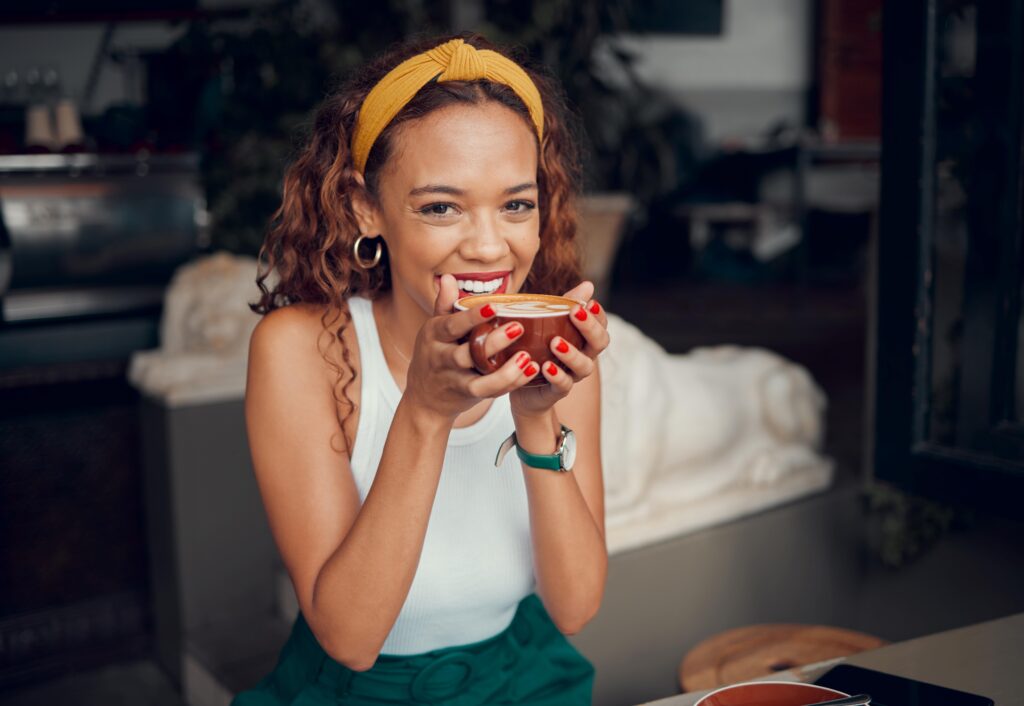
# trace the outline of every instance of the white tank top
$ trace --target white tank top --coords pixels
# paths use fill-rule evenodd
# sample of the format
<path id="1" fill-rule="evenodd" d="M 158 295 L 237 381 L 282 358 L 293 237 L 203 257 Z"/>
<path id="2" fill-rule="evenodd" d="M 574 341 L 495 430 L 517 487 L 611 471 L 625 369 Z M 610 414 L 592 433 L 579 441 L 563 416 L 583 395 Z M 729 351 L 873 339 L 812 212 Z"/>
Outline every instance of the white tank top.
<path id="1" fill-rule="evenodd" d="M 498 448 L 514 428 L 507 394 L 495 400 L 482 419 L 470 426 L 451 431 L 421 556 L 408 596 L 382 648 L 382 654 L 408 655 L 485 640 L 504 630 L 511 622 L 519 602 L 534 590 L 533 560 L 526 491 L 520 463 L 514 453 L 507 454 L 500 468 L 493 467 Z M 401 393 L 385 361 L 369 299 L 353 296 L 348 302 L 359 346 L 361 383 L 359 419 L 350 461 L 361 503 L 371 487 Z"/>

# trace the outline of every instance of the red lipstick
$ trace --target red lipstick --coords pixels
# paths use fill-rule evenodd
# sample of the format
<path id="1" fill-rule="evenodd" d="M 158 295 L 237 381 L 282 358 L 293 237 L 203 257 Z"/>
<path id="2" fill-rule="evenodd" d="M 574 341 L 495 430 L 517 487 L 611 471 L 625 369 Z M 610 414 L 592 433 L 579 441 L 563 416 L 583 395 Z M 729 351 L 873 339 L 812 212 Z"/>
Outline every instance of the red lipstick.
<path id="1" fill-rule="evenodd" d="M 493 271 L 491 272 L 477 272 L 451 273 L 456 280 L 489 282 L 500 277 L 502 280 L 499 286 L 489 294 L 501 294 L 508 291 L 511 271 Z M 460 288 L 460 294 L 463 296 L 471 296 L 478 293 L 464 290 Z M 440 281 L 440 275 L 436 275 L 434 281 Z"/>
<path id="2" fill-rule="evenodd" d="M 510 273 L 510 271 L 494 271 L 490 272 L 479 272 L 457 273 L 451 273 L 456 279 L 467 280 L 489 281 L 500 277 L 503 278 L 507 277 Z"/>

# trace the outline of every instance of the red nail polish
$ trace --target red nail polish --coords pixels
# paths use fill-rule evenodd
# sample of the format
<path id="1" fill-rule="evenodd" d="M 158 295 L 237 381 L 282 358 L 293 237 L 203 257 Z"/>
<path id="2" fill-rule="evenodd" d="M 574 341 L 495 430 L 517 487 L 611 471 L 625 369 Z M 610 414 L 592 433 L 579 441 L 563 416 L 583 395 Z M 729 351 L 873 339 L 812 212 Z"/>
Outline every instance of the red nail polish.
<path id="1" fill-rule="evenodd" d="M 514 323 L 506 329 L 506 334 L 509 339 L 513 339 L 519 336 L 523 331 L 522 327 L 518 323 Z"/>
<path id="2" fill-rule="evenodd" d="M 516 355 L 515 361 L 518 367 L 521 369 L 524 367 L 529 360 L 529 355 L 522 351 Z"/>
<path id="3" fill-rule="evenodd" d="M 600 310 L 600 306 L 596 300 L 594 300 L 590 308 L 590 312 L 595 315 L 599 314 Z"/>
<path id="4" fill-rule="evenodd" d="M 535 365 L 531 363 L 524 371 L 525 376 L 532 376 L 537 373 L 538 369 Z"/>
<path id="5" fill-rule="evenodd" d="M 547 369 L 547 373 L 552 376 L 556 375 L 559 369 L 553 363 L 549 363 Z"/>
<path id="6" fill-rule="evenodd" d="M 564 354 L 569 352 L 569 345 L 564 339 L 560 339 L 556 346 L 557 351 Z"/>
<path id="7" fill-rule="evenodd" d="M 480 310 L 482 315 L 488 318 L 493 317 L 495 314 L 494 310 L 490 304 L 485 304 Z"/>
<path id="8" fill-rule="evenodd" d="M 575 318 L 580 321 L 585 321 L 587 318 L 587 313 L 585 309 L 581 308 L 575 314 Z"/>

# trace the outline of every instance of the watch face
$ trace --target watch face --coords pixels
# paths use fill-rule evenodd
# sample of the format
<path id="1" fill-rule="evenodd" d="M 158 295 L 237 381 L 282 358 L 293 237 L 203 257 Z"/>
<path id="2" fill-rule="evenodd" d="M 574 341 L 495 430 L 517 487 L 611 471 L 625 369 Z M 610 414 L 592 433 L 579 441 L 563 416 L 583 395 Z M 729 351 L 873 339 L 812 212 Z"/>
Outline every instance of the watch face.
<path id="1" fill-rule="evenodd" d="M 572 470 L 575 462 L 576 454 L 576 441 L 574 432 L 568 429 L 563 439 L 563 443 L 560 451 L 562 468 L 566 470 Z"/>

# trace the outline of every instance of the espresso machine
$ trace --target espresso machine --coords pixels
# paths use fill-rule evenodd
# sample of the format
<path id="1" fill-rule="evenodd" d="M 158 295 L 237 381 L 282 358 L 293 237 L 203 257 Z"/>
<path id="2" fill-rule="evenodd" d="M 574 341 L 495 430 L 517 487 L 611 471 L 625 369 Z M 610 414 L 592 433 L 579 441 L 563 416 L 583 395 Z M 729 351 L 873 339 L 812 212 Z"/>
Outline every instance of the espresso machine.
<path id="1" fill-rule="evenodd" d="M 206 213 L 199 177 L 198 158 L 195 154 L 139 155 L 44 154 L 0 156 L 0 381 L 5 371 L 48 370 L 51 375 L 62 367 L 125 363 L 133 350 L 157 346 L 156 333 L 164 289 L 176 267 L 195 256 L 207 244 Z"/>
<path id="2" fill-rule="evenodd" d="M 154 621 L 147 562 L 152 549 L 146 543 L 139 395 L 125 378 L 132 352 L 157 347 L 164 291 L 176 268 L 206 248 L 206 214 L 196 154 L 127 155 L 41 154 L 0 156 L 0 526 L 0 575 L 6 578 L 0 610 L 0 689 L 31 679 L 144 654 L 151 649 Z"/>

